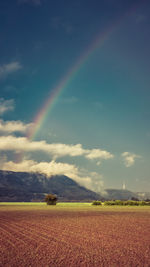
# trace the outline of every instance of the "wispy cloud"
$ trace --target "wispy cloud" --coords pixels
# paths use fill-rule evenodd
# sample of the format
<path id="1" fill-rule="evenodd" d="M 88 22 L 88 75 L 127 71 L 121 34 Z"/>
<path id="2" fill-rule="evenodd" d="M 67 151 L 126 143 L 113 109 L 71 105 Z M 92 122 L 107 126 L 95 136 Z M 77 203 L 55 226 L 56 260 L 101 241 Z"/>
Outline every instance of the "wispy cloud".
<path id="1" fill-rule="evenodd" d="M 3 133 L 10 134 L 16 132 L 27 133 L 29 130 L 30 132 L 30 130 L 33 125 L 34 124 L 30 123 L 26 124 L 20 121 L 6 121 L 0 120 L 0 132 Z"/>
<path id="2" fill-rule="evenodd" d="M 0 98 L 0 115 L 2 115 L 8 111 L 10 111 L 14 110 L 14 100 L 13 99 L 5 100 L 4 98 Z"/>
<path id="3" fill-rule="evenodd" d="M 0 77 L 1 79 L 6 77 L 10 74 L 15 72 L 21 69 L 22 67 L 22 66 L 19 62 L 15 61 L 7 64 L 0 65 Z"/>
<path id="4" fill-rule="evenodd" d="M 127 152 L 123 152 L 121 155 L 123 158 L 124 163 L 126 167 L 132 167 L 130 166 L 134 165 L 136 159 L 141 158 L 141 156 L 133 153 Z"/>
<path id="5" fill-rule="evenodd" d="M 32 4 L 36 6 L 40 6 L 42 4 L 42 0 L 18 0 L 19 5 L 20 4 L 24 4 L 27 3 Z"/>
<path id="6" fill-rule="evenodd" d="M 30 141 L 28 138 L 24 137 L 17 137 L 9 135 L 10 136 L 1 136 L 0 139 L 0 150 L 3 151 L 27 152 L 42 151 L 49 154 L 55 159 L 59 157 L 70 156 L 70 157 L 83 156 L 91 160 L 95 159 L 98 160 L 102 160 L 110 159 L 114 157 L 111 153 L 103 150 L 98 149 L 94 149 L 88 150 L 90 149 L 84 149 L 81 144 L 71 145 L 64 144 L 58 143 L 54 143 L 50 144 L 45 142 L 44 140 L 42 141 Z"/>

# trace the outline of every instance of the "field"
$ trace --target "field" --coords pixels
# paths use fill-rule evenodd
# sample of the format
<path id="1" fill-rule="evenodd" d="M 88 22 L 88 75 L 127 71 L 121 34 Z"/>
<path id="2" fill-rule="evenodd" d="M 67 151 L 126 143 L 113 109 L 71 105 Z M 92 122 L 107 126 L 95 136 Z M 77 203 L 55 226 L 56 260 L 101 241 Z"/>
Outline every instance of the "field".
<path id="1" fill-rule="evenodd" d="M 1 203 L 0 208 L 0 266 L 30 267 L 29 266 L 53 267 L 57 266 L 66 267 L 77 266 L 75 267 L 86 266 L 96 267 L 105 266 L 137 266 L 141 267 L 150 266 L 150 207 L 94 207 L 89 204 L 61 203 L 56 206 L 48 206 L 44 204 L 11 204 Z"/>

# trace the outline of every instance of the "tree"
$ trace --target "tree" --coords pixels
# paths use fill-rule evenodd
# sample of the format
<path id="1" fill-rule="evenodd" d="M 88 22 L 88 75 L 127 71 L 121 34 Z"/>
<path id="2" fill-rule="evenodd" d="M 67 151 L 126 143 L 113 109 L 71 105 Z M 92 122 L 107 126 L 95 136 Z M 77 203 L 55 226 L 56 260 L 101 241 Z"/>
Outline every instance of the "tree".
<path id="1" fill-rule="evenodd" d="M 48 205 L 56 205 L 57 199 L 56 195 L 50 194 L 49 194 L 45 196 L 45 201 L 47 204 Z"/>
<path id="2" fill-rule="evenodd" d="M 140 200 L 136 197 L 132 197 L 131 200 L 135 201 L 139 201 Z"/>
<path id="3" fill-rule="evenodd" d="M 92 203 L 92 205 L 102 205 L 102 202 L 97 200 L 94 200 Z"/>

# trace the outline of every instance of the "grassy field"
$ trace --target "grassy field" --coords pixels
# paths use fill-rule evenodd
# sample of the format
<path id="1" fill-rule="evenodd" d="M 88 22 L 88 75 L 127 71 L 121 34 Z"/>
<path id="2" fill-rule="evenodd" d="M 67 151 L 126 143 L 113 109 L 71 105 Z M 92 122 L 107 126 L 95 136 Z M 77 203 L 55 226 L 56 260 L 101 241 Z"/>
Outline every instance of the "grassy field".
<path id="1" fill-rule="evenodd" d="M 86 266 L 92 267 L 109 266 L 150 266 L 150 238 L 149 234 L 150 226 L 150 207 L 146 207 L 92 206 L 91 203 L 59 203 L 55 206 L 48 206 L 44 203 L 0 203 L 0 266 L 17 266 L 21 267 L 30 266 L 47 266 L 51 267 Z"/>
<path id="2" fill-rule="evenodd" d="M 44 202 L 0 202 L 0 206 L 21 206 L 19 205 L 24 206 L 39 206 L 43 207 L 48 205 Z M 56 207 L 60 206 L 58 207 L 70 207 L 68 206 L 74 207 L 89 206 L 91 206 L 91 203 L 87 203 L 75 202 L 77 203 L 71 202 L 58 202 L 56 206 L 54 207 L 58 206 Z"/>
<path id="3" fill-rule="evenodd" d="M 129 212 L 138 211 L 145 211 L 150 212 L 150 206 L 116 206 L 118 205 L 112 206 L 105 206 L 104 207 L 103 202 L 101 206 L 93 206 L 92 203 L 70 202 L 58 202 L 56 206 L 47 205 L 45 202 L 0 202 L 0 211 L 3 210 L 30 210 L 34 209 L 34 210 L 38 209 L 45 210 L 55 210 L 53 209 L 60 210 L 66 210 L 76 211 L 81 209 L 93 211 L 97 210 L 102 211 L 100 210 L 107 211 L 125 211 Z"/>

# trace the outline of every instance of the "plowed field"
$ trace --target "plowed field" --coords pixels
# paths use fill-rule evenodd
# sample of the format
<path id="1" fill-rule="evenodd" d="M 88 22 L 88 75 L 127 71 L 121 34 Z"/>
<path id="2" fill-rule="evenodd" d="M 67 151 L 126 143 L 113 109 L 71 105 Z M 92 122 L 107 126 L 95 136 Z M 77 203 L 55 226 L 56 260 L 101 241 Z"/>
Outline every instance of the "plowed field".
<path id="1" fill-rule="evenodd" d="M 137 266 L 141 267 L 150 266 L 150 209 L 135 208 L 137 209 L 128 208 L 118 209 L 102 207 L 71 208 L 57 207 L 48 207 L 44 208 L 28 207 L 24 208 L 20 207 L 3 207 L 0 207 L 0 266 L 12 266 L 16 267 L 29 266 L 53 267 L 58 266 L 65 267 L 78 266 L 76 267 L 85 266 L 95 267 L 106 266 Z"/>

